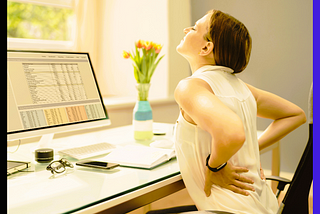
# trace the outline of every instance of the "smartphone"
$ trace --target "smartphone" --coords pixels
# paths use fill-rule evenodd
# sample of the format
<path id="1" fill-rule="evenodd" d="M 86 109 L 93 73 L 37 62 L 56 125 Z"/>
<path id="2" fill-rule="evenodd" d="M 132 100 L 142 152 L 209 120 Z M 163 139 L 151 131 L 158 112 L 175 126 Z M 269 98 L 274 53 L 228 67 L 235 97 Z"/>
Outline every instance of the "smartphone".
<path id="1" fill-rule="evenodd" d="M 118 166 L 119 166 L 119 164 L 106 162 L 99 161 L 95 161 L 87 160 L 85 161 L 81 161 L 76 163 L 76 165 L 81 166 L 96 168 L 103 169 L 112 169 Z"/>
<path id="2" fill-rule="evenodd" d="M 161 130 L 155 130 L 157 129 L 153 130 L 153 134 L 156 135 L 166 135 L 166 132 L 165 132 Z"/>

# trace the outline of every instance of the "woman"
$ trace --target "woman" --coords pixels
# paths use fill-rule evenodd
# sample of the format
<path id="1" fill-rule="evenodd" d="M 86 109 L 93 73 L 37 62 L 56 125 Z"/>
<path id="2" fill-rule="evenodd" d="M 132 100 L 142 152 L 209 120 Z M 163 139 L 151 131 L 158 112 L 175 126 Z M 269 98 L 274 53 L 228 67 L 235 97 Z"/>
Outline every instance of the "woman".
<path id="1" fill-rule="evenodd" d="M 306 121 L 305 113 L 299 107 L 288 101 L 275 95 L 256 88 L 243 82 L 234 75 L 244 70 L 248 63 L 251 51 L 251 38 L 248 31 L 244 25 L 233 17 L 218 10 L 211 10 L 205 16 L 196 22 L 195 26 L 184 29 L 186 35 L 177 47 L 177 52 L 187 59 L 192 69 L 192 76 L 180 81 L 175 91 L 175 98 L 180 107 L 181 112 L 176 124 L 175 145 L 181 173 L 188 192 L 199 210 L 217 210 L 238 213 L 275 213 L 278 208 L 278 203 L 271 189 L 266 182 L 260 168 L 259 150 L 264 148 L 279 140 Z M 256 116 L 273 119 L 271 124 L 259 139 L 257 139 L 256 126 Z"/>

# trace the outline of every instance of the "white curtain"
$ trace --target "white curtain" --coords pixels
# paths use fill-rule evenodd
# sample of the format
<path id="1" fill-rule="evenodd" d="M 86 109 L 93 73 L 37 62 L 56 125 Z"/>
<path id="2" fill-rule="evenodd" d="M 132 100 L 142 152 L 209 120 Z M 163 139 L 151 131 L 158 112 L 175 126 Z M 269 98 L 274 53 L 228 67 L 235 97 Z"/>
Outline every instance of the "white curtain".
<path id="1" fill-rule="evenodd" d="M 76 34 L 75 38 L 74 51 L 81 52 L 88 52 L 92 62 L 94 68 L 97 64 L 97 27 L 98 29 L 97 22 L 97 14 L 98 0 L 75 0 L 75 6 L 76 20 L 77 18 L 76 25 Z"/>

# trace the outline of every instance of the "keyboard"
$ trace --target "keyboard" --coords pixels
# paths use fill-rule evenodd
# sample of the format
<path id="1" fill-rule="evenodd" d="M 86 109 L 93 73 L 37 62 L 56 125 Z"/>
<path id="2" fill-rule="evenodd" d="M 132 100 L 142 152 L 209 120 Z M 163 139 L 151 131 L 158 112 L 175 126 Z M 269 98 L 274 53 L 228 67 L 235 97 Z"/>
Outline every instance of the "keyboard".
<path id="1" fill-rule="evenodd" d="M 74 158 L 80 160 L 109 153 L 115 149 L 117 147 L 116 146 L 109 143 L 103 142 L 101 143 L 99 143 L 86 146 L 72 148 L 68 149 L 60 150 L 59 152 L 60 154 L 69 156 Z"/>

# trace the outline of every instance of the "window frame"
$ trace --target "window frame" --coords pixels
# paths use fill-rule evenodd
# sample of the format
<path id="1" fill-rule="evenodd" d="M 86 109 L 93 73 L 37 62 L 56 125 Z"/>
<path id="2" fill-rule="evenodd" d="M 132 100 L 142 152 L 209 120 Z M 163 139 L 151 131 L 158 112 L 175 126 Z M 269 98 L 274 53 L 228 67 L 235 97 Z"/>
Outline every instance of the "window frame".
<path id="1" fill-rule="evenodd" d="M 74 41 L 63 41 L 47 40 L 33 39 L 13 38 L 7 38 L 7 46 L 9 49 L 13 49 L 32 50 L 72 50 L 74 46 Z"/>
<path id="2" fill-rule="evenodd" d="M 71 41 L 53 40 L 32 39 L 20 38 L 8 38 L 7 36 L 7 47 L 8 49 L 31 50 L 62 50 L 66 51 L 68 50 L 70 51 L 74 49 L 75 45 L 75 41 L 76 39 L 74 35 L 73 35 Z M 70 8 L 74 10 L 75 12 L 75 0 L 8 0 L 12 2 L 24 3 L 28 3 L 37 5 L 57 7 L 66 8 Z"/>

